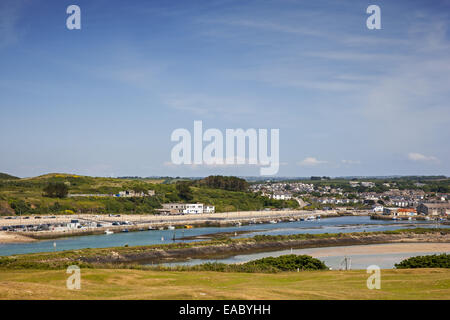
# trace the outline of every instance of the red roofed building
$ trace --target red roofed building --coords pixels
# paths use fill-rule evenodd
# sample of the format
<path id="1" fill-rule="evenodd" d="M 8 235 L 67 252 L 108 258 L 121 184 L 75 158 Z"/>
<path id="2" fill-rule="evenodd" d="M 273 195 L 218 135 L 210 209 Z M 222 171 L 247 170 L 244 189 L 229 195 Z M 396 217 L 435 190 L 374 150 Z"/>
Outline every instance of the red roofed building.
<path id="1" fill-rule="evenodd" d="M 401 208 L 394 212 L 394 216 L 404 217 L 408 216 L 416 216 L 417 214 L 417 213 L 416 209 L 408 208 Z"/>

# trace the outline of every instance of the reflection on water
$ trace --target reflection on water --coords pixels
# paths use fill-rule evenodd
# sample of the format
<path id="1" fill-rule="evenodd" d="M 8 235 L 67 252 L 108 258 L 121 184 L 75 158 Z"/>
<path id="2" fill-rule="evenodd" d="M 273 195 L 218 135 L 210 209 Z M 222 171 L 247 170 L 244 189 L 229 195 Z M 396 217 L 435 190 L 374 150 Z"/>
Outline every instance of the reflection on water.
<path id="1" fill-rule="evenodd" d="M 328 218 L 315 221 L 306 221 L 286 222 L 275 224 L 260 224 L 246 225 L 239 227 L 234 226 L 230 227 L 218 227 L 198 228 L 178 230 L 157 230 L 123 233 L 118 233 L 110 235 L 98 235 L 82 236 L 42 241 L 30 243 L 6 244 L 0 244 L 0 256 L 38 252 L 49 252 L 55 250 L 52 243 L 56 243 L 56 251 L 79 249 L 84 248 L 99 248 L 123 246 L 127 244 L 131 246 L 171 243 L 173 237 L 178 238 L 225 232 L 248 231 L 247 233 L 236 237 L 250 237 L 256 235 L 286 235 L 304 233 L 310 233 L 314 234 L 323 233 L 338 233 L 370 231 L 380 231 L 393 230 L 402 228 L 421 227 L 432 227 L 435 225 L 426 221 L 407 221 L 373 220 L 366 216 L 351 216 L 347 217 Z M 175 240 L 175 242 L 183 242 L 180 240 Z M 184 241 L 191 242 L 195 240 Z"/>

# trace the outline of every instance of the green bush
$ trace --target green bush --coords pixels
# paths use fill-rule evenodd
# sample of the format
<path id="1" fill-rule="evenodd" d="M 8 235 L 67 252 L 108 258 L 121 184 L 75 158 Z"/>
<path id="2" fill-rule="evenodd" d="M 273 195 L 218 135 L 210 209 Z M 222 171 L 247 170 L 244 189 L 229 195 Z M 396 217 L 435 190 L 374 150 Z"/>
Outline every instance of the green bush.
<path id="1" fill-rule="evenodd" d="M 63 198 L 67 197 L 69 189 L 68 189 L 67 185 L 63 182 L 51 182 L 42 190 L 44 191 L 44 195 L 48 197 L 54 197 Z"/>
<path id="2" fill-rule="evenodd" d="M 296 271 L 297 269 L 302 270 L 324 270 L 328 268 L 323 262 L 317 259 L 307 255 L 296 255 L 293 254 L 289 255 L 285 255 L 277 257 L 268 257 L 248 262 L 242 265 L 247 266 L 258 267 L 270 269 L 274 268 L 281 271 Z"/>
<path id="3" fill-rule="evenodd" d="M 10 204 L 10 207 L 14 210 L 16 214 L 29 214 L 33 212 L 30 205 L 23 200 L 12 199 L 9 204 Z"/>
<path id="4" fill-rule="evenodd" d="M 192 190 L 191 190 L 189 182 L 177 182 L 176 185 L 176 189 L 178 193 L 179 198 L 185 201 L 191 201 L 193 198 Z"/>

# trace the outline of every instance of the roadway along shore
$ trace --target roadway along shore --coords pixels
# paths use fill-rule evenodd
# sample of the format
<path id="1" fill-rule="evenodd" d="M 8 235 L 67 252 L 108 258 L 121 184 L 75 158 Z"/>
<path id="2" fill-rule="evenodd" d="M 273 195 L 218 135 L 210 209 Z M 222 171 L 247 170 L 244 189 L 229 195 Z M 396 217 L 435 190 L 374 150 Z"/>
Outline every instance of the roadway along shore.
<path id="1" fill-rule="evenodd" d="M 106 226 L 100 227 L 88 227 L 72 229 L 51 228 L 47 231 L 3 232 L 1 232 L 0 243 L 21 242 L 30 241 L 30 238 L 35 239 L 48 239 L 72 236 L 88 235 L 93 234 L 100 234 L 108 230 L 115 232 L 119 232 L 124 229 L 131 231 L 137 231 L 151 227 L 155 228 L 171 226 L 182 228 L 186 225 L 201 226 L 222 226 L 235 224 L 239 222 L 244 224 L 250 222 L 261 223 L 259 222 L 267 223 L 272 220 L 278 220 L 299 219 L 311 216 L 332 217 L 339 216 L 335 211 L 324 211 L 318 210 L 314 211 L 298 210 L 281 210 L 277 211 L 247 211 L 206 214 L 172 215 L 149 215 L 151 214 L 113 216 L 105 215 L 94 215 L 86 214 L 57 216 L 54 218 L 44 217 L 40 219 L 36 219 L 33 217 L 26 219 L 22 217 L 18 219 L 0 219 L 0 227 L 15 225 L 64 224 L 69 223 L 73 220 L 78 220 L 81 222 L 90 222 L 103 224 Z M 112 226 L 111 223 L 116 222 L 122 223 L 128 221 L 127 225 Z M 367 215 L 368 212 L 363 211 L 355 213 L 359 215 Z M 18 237 L 13 237 L 13 235 L 20 235 L 24 238 Z"/>

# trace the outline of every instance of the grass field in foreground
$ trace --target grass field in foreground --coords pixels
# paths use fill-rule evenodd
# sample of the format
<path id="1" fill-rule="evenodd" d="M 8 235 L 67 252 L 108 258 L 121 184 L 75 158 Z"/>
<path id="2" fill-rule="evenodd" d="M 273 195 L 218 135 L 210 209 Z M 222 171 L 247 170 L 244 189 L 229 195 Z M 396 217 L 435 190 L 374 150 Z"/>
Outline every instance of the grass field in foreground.
<path id="1" fill-rule="evenodd" d="M 273 274 L 202 272 L 166 272 L 122 269 L 81 269 L 81 290 L 66 290 L 66 280 L 69 275 L 63 270 L 0 270 L 0 299 L 199 299 L 450 299 L 450 269 L 425 269 L 381 270 L 381 290 L 370 290 L 365 286 L 368 275 L 365 270 L 289 272 Z"/>

